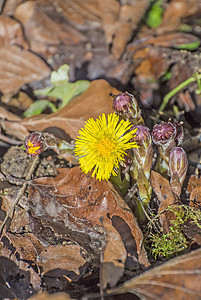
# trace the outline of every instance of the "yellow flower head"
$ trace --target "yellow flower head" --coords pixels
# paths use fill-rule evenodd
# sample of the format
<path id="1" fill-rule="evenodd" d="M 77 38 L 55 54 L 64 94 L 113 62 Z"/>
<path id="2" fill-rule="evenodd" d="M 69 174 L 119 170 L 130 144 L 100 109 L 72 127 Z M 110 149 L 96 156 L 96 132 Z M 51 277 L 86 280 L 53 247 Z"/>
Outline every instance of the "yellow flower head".
<path id="1" fill-rule="evenodd" d="M 32 132 L 32 133 L 28 135 L 25 139 L 24 144 L 26 151 L 26 153 L 30 156 L 34 157 L 37 156 L 43 152 L 47 147 L 44 141 L 44 136 L 42 132 Z"/>
<path id="2" fill-rule="evenodd" d="M 114 113 L 108 114 L 108 120 L 106 119 L 106 115 L 104 114 L 97 119 L 90 118 L 86 123 L 85 127 L 79 131 L 79 135 L 76 140 L 75 145 L 75 153 L 78 158 L 81 168 L 84 173 L 87 173 L 93 169 L 92 176 L 96 175 L 96 178 L 100 180 L 109 179 L 111 174 L 116 175 L 114 168 L 119 168 L 119 162 L 124 160 L 125 151 L 134 147 L 137 147 L 136 142 L 130 142 L 134 135 L 136 130 L 126 132 L 131 128 L 132 124 L 128 121 L 121 120 L 119 123 L 119 117 Z"/>

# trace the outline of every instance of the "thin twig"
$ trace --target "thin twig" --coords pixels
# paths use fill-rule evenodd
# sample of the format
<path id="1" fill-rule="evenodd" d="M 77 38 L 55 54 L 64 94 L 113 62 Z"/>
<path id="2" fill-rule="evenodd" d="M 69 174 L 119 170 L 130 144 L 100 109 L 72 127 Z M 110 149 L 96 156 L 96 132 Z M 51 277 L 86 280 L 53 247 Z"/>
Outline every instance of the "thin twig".
<path id="1" fill-rule="evenodd" d="M 24 142 L 21 141 L 18 141 L 8 137 L 0 133 L 0 140 L 8 144 L 15 145 L 20 145 Z"/>
<path id="2" fill-rule="evenodd" d="M 11 214 L 11 211 L 13 215 L 13 213 L 15 208 L 18 204 L 25 191 L 27 186 L 27 182 L 24 182 L 22 188 L 21 188 L 17 197 L 13 205 L 6 214 L 6 215 L 0 228 L 0 235 L 2 235 L 3 230 L 6 223 L 10 214 Z M 30 180 L 33 173 L 37 164 L 39 159 L 38 157 L 39 156 L 35 157 L 32 163 L 28 173 L 26 177 L 26 181 Z"/>

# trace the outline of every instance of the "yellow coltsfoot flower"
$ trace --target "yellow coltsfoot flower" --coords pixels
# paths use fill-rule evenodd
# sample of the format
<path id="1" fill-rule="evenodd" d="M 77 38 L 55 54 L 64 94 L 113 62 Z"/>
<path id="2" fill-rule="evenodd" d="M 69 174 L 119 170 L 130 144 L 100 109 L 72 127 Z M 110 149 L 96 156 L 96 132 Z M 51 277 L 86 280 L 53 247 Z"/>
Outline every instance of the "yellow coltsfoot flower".
<path id="1" fill-rule="evenodd" d="M 90 118 L 86 123 L 85 127 L 79 131 L 79 135 L 76 140 L 75 145 L 75 154 L 78 158 L 82 171 L 87 174 L 88 172 L 93 170 L 92 176 L 94 177 L 96 174 L 96 178 L 100 180 L 109 179 L 111 175 L 116 175 L 115 169 L 119 168 L 119 163 L 124 160 L 125 151 L 132 148 L 137 147 L 136 142 L 129 142 L 135 134 L 136 130 L 127 131 L 132 127 L 132 124 L 128 121 L 121 120 L 119 123 L 119 117 L 114 113 L 112 113 L 107 116 L 104 114 L 97 119 Z"/>

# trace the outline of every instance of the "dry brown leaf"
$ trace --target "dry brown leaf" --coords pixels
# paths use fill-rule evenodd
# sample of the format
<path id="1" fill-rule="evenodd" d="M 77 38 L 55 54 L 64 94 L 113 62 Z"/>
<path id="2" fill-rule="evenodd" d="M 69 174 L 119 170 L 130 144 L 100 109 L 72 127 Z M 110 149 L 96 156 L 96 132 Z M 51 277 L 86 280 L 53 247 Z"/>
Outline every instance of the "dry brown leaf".
<path id="1" fill-rule="evenodd" d="M 101 277 L 102 289 L 106 289 L 108 283 L 111 288 L 115 286 L 117 282 L 122 276 L 124 272 L 124 266 L 126 261 L 127 253 L 126 249 L 122 240 L 121 236 L 118 232 L 113 226 L 111 221 L 109 220 L 103 220 L 104 228 L 106 232 L 106 244 L 103 251 L 101 262 Z"/>
<path id="2" fill-rule="evenodd" d="M 29 201 L 31 213 L 31 219 L 30 223 L 33 231 L 36 236 L 43 241 L 51 243 L 59 239 L 69 239 L 78 243 L 90 253 L 99 256 L 105 239 L 104 234 L 102 220 L 111 219 L 113 223 L 117 217 L 121 220 L 130 233 L 130 244 L 132 240 L 135 245 L 135 249 L 131 248 L 131 255 L 135 256 L 135 259 L 143 265 L 147 266 L 149 264 L 142 244 L 143 236 L 141 231 L 134 216 L 126 204 L 110 183 L 106 181 L 99 181 L 89 175 L 83 174 L 78 166 L 71 169 L 59 169 L 59 175 L 54 178 L 40 178 L 33 181 L 29 189 Z M 119 232 L 126 248 L 129 247 L 123 232 L 122 233 L 114 226 Z"/>
<path id="3" fill-rule="evenodd" d="M 25 41 L 21 25 L 20 24 L 20 23 L 13 19 L 7 16 L 1 15 L 0 18 L 0 47 L 6 46 L 9 45 L 19 45 L 26 49 L 28 48 L 27 42 Z"/>
<path id="4" fill-rule="evenodd" d="M 84 251 L 80 246 L 76 245 L 70 245 L 66 244 L 68 245 L 58 245 L 46 247 L 41 252 L 37 259 L 37 264 L 43 268 L 43 274 L 53 269 L 61 269 L 75 272 L 78 275 L 80 275 L 80 271 L 79 268 L 83 266 L 87 261 L 87 259 L 84 259 L 82 255 L 80 254 Z"/>
<path id="5" fill-rule="evenodd" d="M 12 245 L 20 256 L 20 260 L 24 260 L 36 262 L 37 261 L 37 257 L 43 249 L 43 247 L 39 240 L 32 234 L 31 233 L 21 234 L 13 234 L 8 232 L 4 234 L 5 237 L 9 239 L 10 244 L 12 244 Z"/>
<path id="6" fill-rule="evenodd" d="M 199 177 L 195 175 L 191 175 L 189 180 L 187 189 L 190 194 L 190 205 L 193 206 L 198 204 L 201 203 L 201 177 Z"/>
<path id="7" fill-rule="evenodd" d="M 73 300 L 68 294 L 64 293 L 60 293 L 52 294 L 52 295 L 45 292 L 38 294 L 33 296 L 28 299 L 33 300 L 68 300 L 72 299 Z"/>
<path id="8" fill-rule="evenodd" d="M 191 299 L 196 300 L 200 300 L 201 298 L 201 249 L 199 249 L 189 253 L 173 259 L 138 276 L 126 282 L 121 286 L 107 291 L 107 294 L 112 294 L 112 295 L 128 293 L 129 292 L 134 293 L 144 300 L 161 300 L 159 299 L 168 300 L 187 300 Z"/>
<path id="9" fill-rule="evenodd" d="M 187 189 L 189 193 L 193 193 L 192 192 L 194 188 L 199 187 L 201 186 L 201 177 L 199 177 L 196 175 L 191 175 L 188 182 L 188 186 Z"/>
<path id="10" fill-rule="evenodd" d="M 130 43 L 128 47 L 129 52 L 130 51 L 134 51 L 138 49 L 144 47 L 142 46 L 152 45 L 160 47 L 178 47 L 181 45 L 185 44 L 189 44 L 194 43 L 199 41 L 199 39 L 195 36 L 191 34 L 176 32 L 177 33 L 172 33 L 158 36 L 154 37 L 155 36 L 148 36 L 147 37 L 146 32 L 143 37 L 140 38 L 142 39 L 137 41 L 139 42 L 134 41 L 134 43 Z"/>
<path id="11" fill-rule="evenodd" d="M 55 7 L 52 1 L 45 0 L 39 1 L 27 1 L 19 5 L 16 9 L 14 15 L 16 19 L 20 21 L 24 28 L 25 33 L 28 40 L 30 44 L 31 49 L 36 52 L 46 54 L 52 54 L 56 52 L 59 44 L 75 45 L 85 40 L 85 36 L 74 28 L 70 26 L 67 19 L 61 17 L 61 10 L 57 7 Z"/>
<path id="12" fill-rule="evenodd" d="M 24 139 L 29 133 L 29 131 L 21 124 L 18 122 L 22 119 L 18 116 L 10 112 L 4 108 L 2 107 L 0 107 L 0 125 L 4 130 L 6 133 L 19 139 L 20 140 L 24 140 Z"/>
<path id="13" fill-rule="evenodd" d="M 32 82 L 33 81 L 39 80 L 46 77 L 50 74 L 50 70 L 48 66 L 44 62 L 44 61 L 34 54 L 26 50 L 20 48 L 14 45 L 9 46 L 0 47 L 0 90 L 4 93 L 8 93 L 19 89 L 23 84 Z"/>
<path id="14" fill-rule="evenodd" d="M 135 61 L 136 67 L 135 72 L 138 77 L 138 80 L 142 82 L 146 80 L 146 84 L 148 80 L 153 79 L 157 80 L 158 79 L 162 76 L 172 62 L 168 61 L 164 55 L 164 51 L 162 49 L 150 46 L 149 46 L 147 47 L 146 47 L 136 51 L 133 56 L 133 60 Z"/>
<path id="15" fill-rule="evenodd" d="M 30 282 L 34 289 L 39 292 L 42 290 L 41 285 L 41 279 L 37 272 L 37 268 L 35 269 L 32 268 L 30 263 L 31 261 L 36 262 L 37 255 L 42 251 L 43 247 L 39 240 L 31 233 L 16 235 L 8 232 L 4 233 L 0 245 L 0 252 L 1 258 L 5 264 L 9 264 L 5 270 L 6 273 L 12 272 L 11 277 L 15 278 L 16 274 L 20 274 L 22 271 L 24 280 Z M 9 276 L 9 273 L 4 275 Z M 2 286 L 3 284 L 2 280 L 1 282 Z M 22 289 L 22 294 L 24 291 Z M 11 285 L 11 289 L 13 288 Z M 1 263 L 2 266 L 2 260 Z M 10 271 L 9 269 L 10 266 Z"/>
<path id="16" fill-rule="evenodd" d="M 169 205 L 172 205 L 176 203 L 176 200 L 172 192 L 169 181 L 163 177 L 158 173 L 152 170 L 150 179 L 151 181 L 151 185 L 158 198 L 160 202 L 158 210 L 158 213 L 160 213 L 166 209 Z M 172 213 L 167 211 L 168 212 L 166 212 L 160 216 L 160 221 L 162 226 L 165 233 L 169 231 L 170 221 L 170 220 L 176 216 Z"/>
<path id="17" fill-rule="evenodd" d="M 3 14 L 5 15 L 9 15 L 9 16 L 13 15 L 16 8 L 19 4 L 23 2 L 23 0 L 5 0 L 5 5 L 3 7 Z"/>
<path id="18" fill-rule="evenodd" d="M 186 91 L 178 94 L 178 96 L 177 100 L 179 105 L 183 107 L 184 107 L 186 113 L 187 112 L 191 110 L 195 110 L 196 108 L 196 106 L 189 91 L 189 90 Z"/>
<path id="19" fill-rule="evenodd" d="M 96 80 L 92 81 L 88 89 L 83 93 L 75 98 L 63 108 L 59 111 L 55 113 L 48 115 L 43 115 L 27 118 L 22 119 L 21 124 L 22 125 L 31 131 L 42 131 L 49 127 L 57 127 L 63 129 L 74 140 L 77 136 L 80 128 L 84 126 L 85 122 L 84 121 L 91 117 L 96 118 L 103 113 L 107 114 L 113 112 L 112 106 L 113 100 L 112 94 L 116 95 L 119 94 L 119 91 L 111 86 L 109 83 L 104 80 Z"/>
<path id="20" fill-rule="evenodd" d="M 16 95 L 15 93 L 11 93 L 5 94 L 1 97 L 1 101 L 6 104 L 12 106 L 16 107 L 24 111 L 29 108 L 32 103 L 33 105 L 33 101 L 25 92 L 21 91 Z"/>
<path id="21" fill-rule="evenodd" d="M 130 3 L 126 3 L 120 7 L 119 17 L 115 27 L 116 30 L 115 30 L 112 48 L 112 53 L 116 59 L 119 59 L 124 51 L 127 44 L 131 39 L 134 31 L 137 27 L 142 18 L 146 11 L 149 5 L 149 1 L 147 0 L 135 0 Z"/>
<path id="22" fill-rule="evenodd" d="M 201 1 L 199 0 L 190 0 L 192 1 L 184 0 L 172 0 L 168 5 L 167 3 L 167 8 L 164 13 L 162 22 L 160 26 L 156 29 L 157 34 L 163 34 L 167 32 L 173 31 L 177 29 L 180 26 L 182 18 L 186 18 L 191 16 L 195 14 L 199 14 L 201 11 Z"/>

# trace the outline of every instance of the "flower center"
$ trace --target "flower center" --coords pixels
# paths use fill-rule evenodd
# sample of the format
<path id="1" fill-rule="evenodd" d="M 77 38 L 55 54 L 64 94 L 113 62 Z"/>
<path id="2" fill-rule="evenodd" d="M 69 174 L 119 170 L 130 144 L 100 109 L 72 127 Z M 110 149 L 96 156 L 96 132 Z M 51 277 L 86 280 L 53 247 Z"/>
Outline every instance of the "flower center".
<path id="1" fill-rule="evenodd" d="M 34 154 L 38 152 L 36 152 L 39 148 L 40 150 L 40 146 L 35 146 L 34 148 L 34 146 L 29 140 L 28 143 L 28 153 L 30 154 Z"/>
<path id="2" fill-rule="evenodd" d="M 101 156 L 108 158 L 114 150 L 115 149 L 115 145 L 113 141 L 112 141 L 108 138 L 104 138 L 102 139 L 97 143 L 95 147 Z"/>

